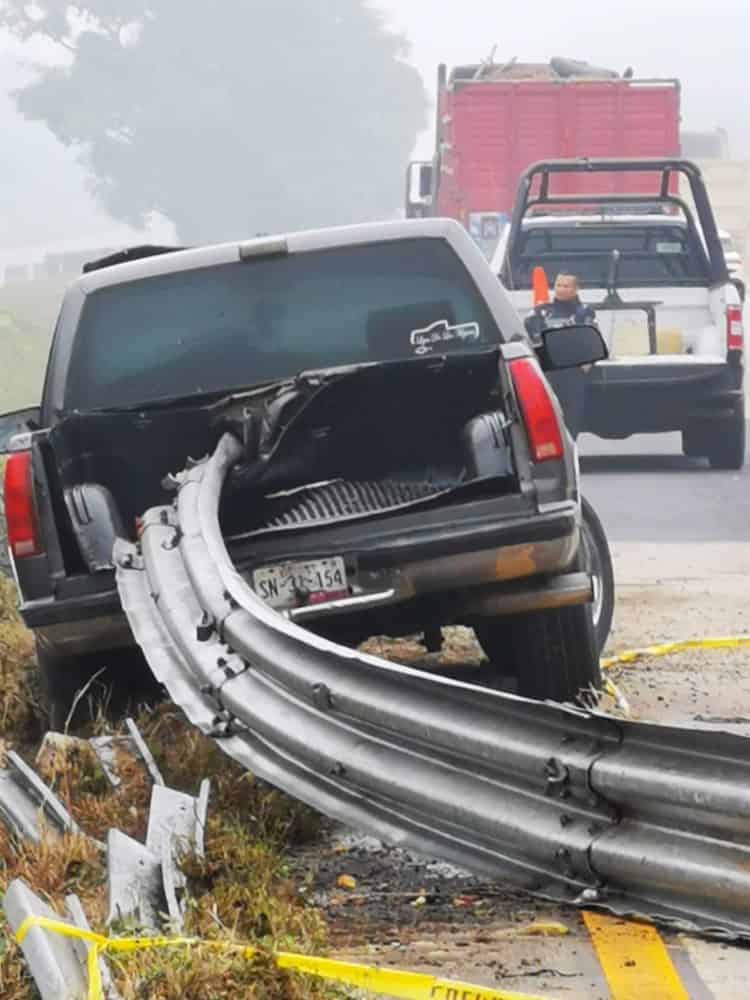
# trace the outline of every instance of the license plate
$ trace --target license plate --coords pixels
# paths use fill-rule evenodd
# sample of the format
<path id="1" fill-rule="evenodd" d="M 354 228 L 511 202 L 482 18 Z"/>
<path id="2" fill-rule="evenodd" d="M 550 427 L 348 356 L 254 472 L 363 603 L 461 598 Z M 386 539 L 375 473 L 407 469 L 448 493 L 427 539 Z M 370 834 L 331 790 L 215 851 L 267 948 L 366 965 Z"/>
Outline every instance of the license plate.
<path id="1" fill-rule="evenodd" d="M 346 568 L 343 558 L 336 557 L 302 562 L 290 562 L 263 567 L 253 571 L 253 587 L 257 595 L 272 607 L 285 609 L 327 601 L 348 595 Z"/>

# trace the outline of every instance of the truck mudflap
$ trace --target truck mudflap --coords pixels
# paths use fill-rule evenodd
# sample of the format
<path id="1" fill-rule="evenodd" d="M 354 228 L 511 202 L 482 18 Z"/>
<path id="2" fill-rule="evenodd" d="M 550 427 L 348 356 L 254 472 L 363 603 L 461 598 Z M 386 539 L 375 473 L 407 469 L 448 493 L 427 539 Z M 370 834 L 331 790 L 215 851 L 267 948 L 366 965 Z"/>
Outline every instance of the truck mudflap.
<path id="1" fill-rule="evenodd" d="M 728 938 L 750 938 L 750 740 L 725 733 L 629 722 L 561 705 L 531 701 L 409 669 L 340 646 L 308 632 L 271 610 L 251 590 L 230 561 L 219 526 L 218 505 L 225 477 L 241 456 L 241 444 L 227 433 L 211 458 L 177 476 L 177 504 L 148 510 L 139 544 L 118 541 L 115 551 L 119 592 L 133 631 L 157 677 L 192 722 L 253 773 L 346 824 L 547 897 Z"/>

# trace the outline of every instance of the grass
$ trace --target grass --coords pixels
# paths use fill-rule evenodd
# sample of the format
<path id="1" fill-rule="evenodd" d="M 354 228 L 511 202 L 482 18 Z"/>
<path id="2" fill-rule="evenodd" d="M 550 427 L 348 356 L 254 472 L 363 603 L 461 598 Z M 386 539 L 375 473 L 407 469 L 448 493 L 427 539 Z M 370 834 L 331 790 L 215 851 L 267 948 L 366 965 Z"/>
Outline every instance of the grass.
<path id="1" fill-rule="evenodd" d="M 195 795 L 203 777 L 210 777 L 212 785 L 203 859 L 187 856 L 182 863 L 189 883 L 185 934 L 211 942 L 252 944 L 259 955 L 253 960 L 207 948 L 137 952 L 110 960 L 116 984 L 125 1000 L 221 1000 L 240 996 L 252 1000 L 297 1000 L 343 996 L 337 987 L 276 968 L 270 956 L 278 950 L 325 954 L 327 931 L 321 913 L 307 902 L 303 887 L 290 880 L 284 860 L 285 849 L 318 833 L 318 814 L 253 777 L 223 754 L 217 745 L 191 727 L 171 703 L 145 707 L 137 721 L 169 786 Z M 144 770 L 126 758 L 120 759 L 122 784 L 115 790 L 103 778 L 87 741 L 79 740 L 47 742 L 37 770 L 54 789 L 86 835 L 102 840 L 113 826 L 141 840 L 145 837 L 150 789 Z M 83 836 L 45 837 L 40 844 L 13 842 L 0 826 L 0 902 L 10 880 L 21 877 L 60 914 L 65 894 L 77 893 L 94 929 L 106 934 L 106 861 L 94 841 Z M 0 746 L 19 748 L 30 759 L 29 748 L 40 736 L 39 709 L 34 695 L 32 642 L 16 616 L 12 584 L 0 578 Z M 6 1000 L 34 1000 L 38 996 L 15 942 L 0 935 L 0 995 Z M 116 731 L 101 718 L 94 728 L 99 732 Z"/>
<path id="2" fill-rule="evenodd" d="M 68 276 L 55 279 L 13 283 L 0 287 L 0 369 L 4 373 L 0 392 L 0 413 L 35 405 L 40 402 L 42 385 L 50 341 L 63 293 L 72 278 Z"/>
<path id="3" fill-rule="evenodd" d="M 11 741 L 23 745 L 39 735 L 39 699 L 35 681 L 33 654 L 33 645 L 30 633 L 22 625 L 16 609 L 17 602 L 15 586 L 0 573 L 0 743 Z"/>

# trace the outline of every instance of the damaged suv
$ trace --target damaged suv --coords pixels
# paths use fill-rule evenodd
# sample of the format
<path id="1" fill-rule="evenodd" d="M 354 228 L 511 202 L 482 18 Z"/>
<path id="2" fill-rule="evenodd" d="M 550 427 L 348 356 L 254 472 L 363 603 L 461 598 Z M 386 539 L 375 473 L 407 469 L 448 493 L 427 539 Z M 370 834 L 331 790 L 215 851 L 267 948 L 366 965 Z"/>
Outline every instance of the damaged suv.
<path id="1" fill-rule="evenodd" d="M 102 666 L 126 684 L 134 665 L 134 644 L 115 587 L 111 550 L 116 537 L 138 538 L 143 511 L 170 498 L 167 474 L 210 452 L 227 428 L 242 440 L 245 455 L 226 485 L 221 512 L 224 535 L 236 566 L 265 601 L 283 615 L 342 642 L 357 643 L 372 635 L 439 634 L 440 625 L 472 625 L 489 659 L 485 683 L 512 675 L 522 695 L 568 700 L 599 680 L 598 654 L 588 605 L 594 595 L 581 535 L 581 506 L 575 450 L 542 370 L 596 362 L 607 354 L 597 330 L 585 327 L 549 331 L 535 354 L 511 303 L 469 236 L 453 221 L 427 220 L 348 227 L 189 250 L 144 249 L 91 264 L 66 294 L 55 331 L 40 410 L 5 419 L 17 432 L 11 439 L 4 483 L 8 534 L 24 620 L 35 633 L 39 665 L 58 724 L 80 685 Z"/>

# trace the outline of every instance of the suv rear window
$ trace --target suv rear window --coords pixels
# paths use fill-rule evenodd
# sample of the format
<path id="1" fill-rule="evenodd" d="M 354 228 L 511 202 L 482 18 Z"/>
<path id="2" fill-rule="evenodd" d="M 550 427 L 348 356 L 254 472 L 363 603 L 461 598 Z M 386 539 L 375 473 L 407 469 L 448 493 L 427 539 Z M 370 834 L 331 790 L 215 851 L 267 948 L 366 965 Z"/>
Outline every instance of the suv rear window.
<path id="1" fill-rule="evenodd" d="M 560 272 L 576 274 L 584 287 L 606 287 L 614 249 L 621 251 L 617 277 L 617 287 L 644 287 L 660 285 L 681 286 L 697 286 L 710 284 L 708 263 L 698 238 L 684 226 L 666 225 L 628 225 L 584 225 L 533 227 L 523 230 L 514 249 L 511 263 L 515 288 L 530 288 L 534 266 L 542 265 L 551 281 Z"/>
<path id="2" fill-rule="evenodd" d="M 484 301 L 460 259 L 445 240 L 421 238 L 258 259 L 154 276 L 97 290 L 87 297 L 73 346 L 65 397 L 66 410 L 130 406 L 163 398 L 238 388 L 294 375 L 305 370 L 466 350 L 499 342 L 500 333 Z"/>

